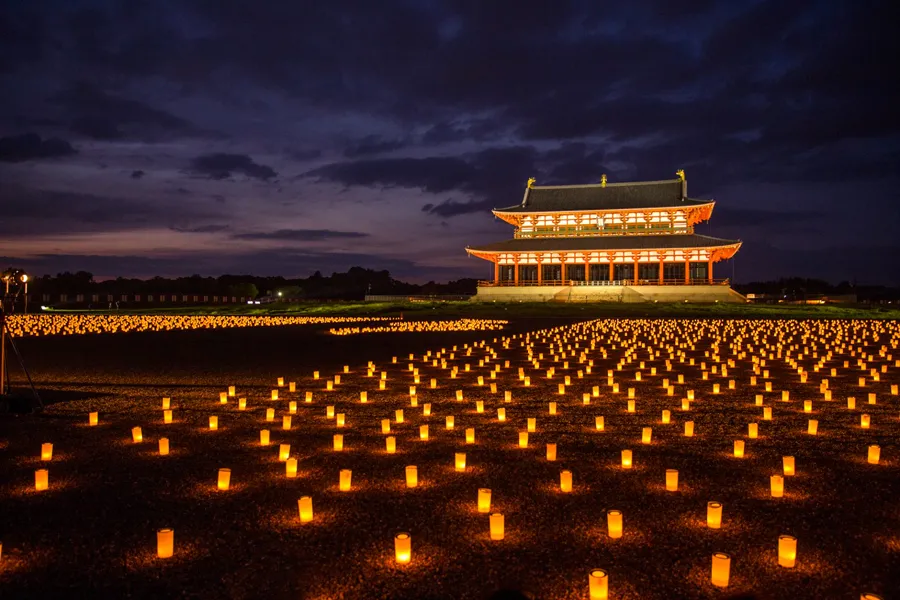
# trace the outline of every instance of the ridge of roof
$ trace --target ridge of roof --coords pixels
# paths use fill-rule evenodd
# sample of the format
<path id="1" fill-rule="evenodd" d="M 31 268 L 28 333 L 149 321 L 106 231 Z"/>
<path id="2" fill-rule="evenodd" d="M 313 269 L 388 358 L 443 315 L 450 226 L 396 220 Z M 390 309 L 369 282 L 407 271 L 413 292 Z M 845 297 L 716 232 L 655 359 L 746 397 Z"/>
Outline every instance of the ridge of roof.
<path id="1" fill-rule="evenodd" d="M 654 185 L 670 183 L 681 183 L 681 178 L 659 180 L 649 181 L 625 182 L 578 184 L 574 184 L 547 186 L 532 185 L 530 189 L 560 189 L 583 188 L 604 188 L 643 185 Z"/>

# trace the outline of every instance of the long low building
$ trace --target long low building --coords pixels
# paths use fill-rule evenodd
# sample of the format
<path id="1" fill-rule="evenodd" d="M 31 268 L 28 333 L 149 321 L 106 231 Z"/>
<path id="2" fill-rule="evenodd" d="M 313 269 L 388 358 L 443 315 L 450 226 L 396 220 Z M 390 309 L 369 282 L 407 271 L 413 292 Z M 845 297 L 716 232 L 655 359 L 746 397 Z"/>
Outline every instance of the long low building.
<path id="1" fill-rule="evenodd" d="M 645 182 L 607 183 L 605 174 L 599 184 L 555 186 L 536 186 L 534 178 L 529 180 L 521 204 L 492 210 L 495 216 L 515 226 L 514 239 L 465 249 L 469 254 L 494 263 L 494 280 L 480 282 L 475 300 L 660 301 L 707 301 L 744 302 L 744 297 L 731 290 L 728 279 L 714 279 L 713 263 L 733 257 L 742 242 L 695 234 L 694 225 L 710 219 L 715 201 L 688 198 L 685 173 L 679 170 L 677 179 Z"/>

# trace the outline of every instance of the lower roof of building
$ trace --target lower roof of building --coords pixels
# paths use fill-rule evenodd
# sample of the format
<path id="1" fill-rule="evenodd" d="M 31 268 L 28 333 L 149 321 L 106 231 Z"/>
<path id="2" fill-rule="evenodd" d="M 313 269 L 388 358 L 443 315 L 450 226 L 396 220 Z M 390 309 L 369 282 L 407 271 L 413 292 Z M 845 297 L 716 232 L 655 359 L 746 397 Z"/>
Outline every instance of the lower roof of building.
<path id="1" fill-rule="evenodd" d="M 742 243 L 738 240 L 731 240 L 696 234 L 669 234 L 667 235 L 621 236 L 591 236 L 566 238 L 560 237 L 511 239 L 479 246 L 467 247 L 467 250 L 492 253 L 511 252 L 542 252 L 631 250 L 669 249 L 734 246 Z"/>

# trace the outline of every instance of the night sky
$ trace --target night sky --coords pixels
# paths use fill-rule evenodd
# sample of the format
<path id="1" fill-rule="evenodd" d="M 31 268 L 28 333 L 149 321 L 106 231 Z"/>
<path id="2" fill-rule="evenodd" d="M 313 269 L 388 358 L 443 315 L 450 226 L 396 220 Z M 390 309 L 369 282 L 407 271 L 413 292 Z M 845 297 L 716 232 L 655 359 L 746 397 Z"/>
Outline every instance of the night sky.
<path id="1" fill-rule="evenodd" d="M 85 269 L 97 277 L 243 274 L 301 276 L 358 266 L 390 270 L 396 278 L 420 281 L 492 276 L 491 263 L 467 257 L 463 247 L 511 238 L 512 227 L 493 218 L 489 209 L 520 203 L 528 176 L 542 185 L 597 182 L 607 172 L 610 182 L 675 178 L 675 169 L 685 168 L 691 197 L 717 200 L 712 220 L 696 232 L 745 241 L 733 264 L 718 264 L 716 274 L 744 282 L 792 275 L 900 285 L 900 89 L 900 38 L 887 1 L 855 0 L 836 2 L 725 0 L 532 1 L 522 0 L 252 0 L 5 0 L 0 15 L 0 266 L 22 266 L 36 274 Z"/>

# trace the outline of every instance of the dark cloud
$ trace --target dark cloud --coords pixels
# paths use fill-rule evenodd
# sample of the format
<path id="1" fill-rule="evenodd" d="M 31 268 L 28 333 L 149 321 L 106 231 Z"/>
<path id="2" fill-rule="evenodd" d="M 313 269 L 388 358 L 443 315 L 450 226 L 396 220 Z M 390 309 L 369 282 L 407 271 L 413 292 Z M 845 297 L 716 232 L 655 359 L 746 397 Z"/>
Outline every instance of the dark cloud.
<path id="1" fill-rule="evenodd" d="M 812 226 L 826 215 L 826 212 L 809 210 L 788 212 L 773 210 L 726 208 L 716 207 L 714 211 L 714 215 L 711 221 L 716 227 L 725 228 L 761 227 L 786 226 L 791 227 L 799 224 Z"/>
<path id="2" fill-rule="evenodd" d="M 133 172 L 132 170 L 130 177 L 133 179 L 138 179 L 142 178 L 145 174 L 146 173 L 142 170 L 134 170 Z"/>
<path id="3" fill-rule="evenodd" d="M 193 227 L 188 227 L 174 226 L 170 227 L 171 230 L 182 233 L 217 233 L 227 231 L 230 229 L 230 225 L 223 225 L 212 224 L 208 225 Z"/>
<path id="4" fill-rule="evenodd" d="M 395 140 L 385 139 L 377 135 L 372 135 L 364 138 L 358 142 L 344 149 L 344 156 L 351 158 L 357 158 L 361 156 L 384 153 L 399 149 L 405 146 L 404 140 Z"/>
<path id="5" fill-rule="evenodd" d="M 271 167 L 255 163 L 250 156 L 241 154 L 215 153 L 199 156 L 193 159 L 190 166 L 190 172 L 213 179 L 226 179 L 231 177 L 235 174 L 242 174 L 248 177 L 263 180 L 273 179 L 278 175 Z"/>
<path id="6" fill-rule="evenodd" d="M 285 229 L 268 232 L 250 232 L 231 235 L 234 239 L 253 240 L 303 241 L 320 241 L 329 239 L 358 238 L 368 237 L 369 234 L 360 232 L 348 231 L 338 231 L 323 229 Z"/>
<path id="7" fill-rule="evenodd" d="M 37 134 L 31 133 L 20 135 L 0 138 L 0 161 L 9 162 L 19 162 L 68 156 L 78 152 L 69 142 L 58 138 L 51 138 L 43 139 Z"/>

